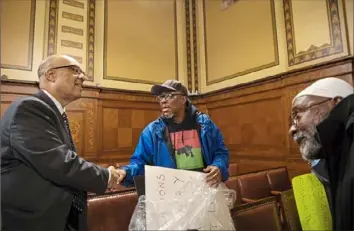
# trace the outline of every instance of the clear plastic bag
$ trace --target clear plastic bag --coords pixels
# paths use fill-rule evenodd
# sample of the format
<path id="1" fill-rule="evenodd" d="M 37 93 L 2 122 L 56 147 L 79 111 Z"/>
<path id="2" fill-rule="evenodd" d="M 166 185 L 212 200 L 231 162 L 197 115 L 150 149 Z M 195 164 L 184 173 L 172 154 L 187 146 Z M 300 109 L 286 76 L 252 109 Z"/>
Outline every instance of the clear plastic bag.
<path id="1" fill-rule="evenodd" d="M 138 230 L 235 230 L 234 224 L 230 212 L 236 200 L 236 191 L 226 187 L 224 183 L 220 183 L 217 188 L 212 188 L 207 185 L 204 180 L 191 180 L 185 183 L 177 190 L 172 200 L 159 200 L 151 201 L 144 196 L 140 196 L 136 207 L 131 219 L 129 227 L 129 231 Z"/>

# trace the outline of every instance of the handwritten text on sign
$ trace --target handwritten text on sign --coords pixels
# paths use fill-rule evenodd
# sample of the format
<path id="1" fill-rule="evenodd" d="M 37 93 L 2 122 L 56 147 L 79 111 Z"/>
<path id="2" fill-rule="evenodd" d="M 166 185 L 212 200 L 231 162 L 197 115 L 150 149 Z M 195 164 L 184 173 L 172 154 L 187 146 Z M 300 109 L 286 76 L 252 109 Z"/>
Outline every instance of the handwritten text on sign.
<path id="1" fill-rule="evenodd" d="M 146 208 L 146 220 L 147 230 L 185 230 L 189 229 L 206 230 L 234 230 L 229 210 L 225 196 L 222 191 L 219 192 L 214 189 L 209 188 L 205 183 L 204 176 L 206 174 L 198 172 L 165 168 L 153 166 L 145 166 Z"/>

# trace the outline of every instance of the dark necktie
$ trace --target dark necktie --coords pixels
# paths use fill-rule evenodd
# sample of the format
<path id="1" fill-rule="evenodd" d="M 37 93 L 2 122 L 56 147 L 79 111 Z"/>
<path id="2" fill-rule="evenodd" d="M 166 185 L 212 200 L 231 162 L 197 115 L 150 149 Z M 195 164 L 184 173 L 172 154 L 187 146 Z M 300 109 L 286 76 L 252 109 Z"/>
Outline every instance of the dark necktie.
<path id="1" fill-rule="evenodd" d="M 74 208 L 78 210 L 80 212 L 82 212 L 85 206 L 86 202 L 86 196 L 85 192 L 77 191 L 75 191 L 73 196 L 73 200 L 72 204 Z M 64 121 L 66 130 L 70 139 L 70 149 L 75 152 L 76 152 L 76 150 L 72 137 L 70 129 L 69 124 L 68 118 L 65 112 L 62 114 Z"/>

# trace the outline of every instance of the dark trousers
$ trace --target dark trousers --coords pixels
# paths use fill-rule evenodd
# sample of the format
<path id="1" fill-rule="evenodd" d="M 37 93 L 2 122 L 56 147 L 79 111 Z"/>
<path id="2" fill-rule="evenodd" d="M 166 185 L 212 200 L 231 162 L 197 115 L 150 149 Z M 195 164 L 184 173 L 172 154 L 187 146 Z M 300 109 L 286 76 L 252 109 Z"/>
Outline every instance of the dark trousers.
<path id="1" fill-rule="evenodd" d="M 69 214 L 65 231 L 86 231 L 88 230 L 87 221 L 87 207 L 85 208 L 83 212 L 80 212 L 75 209 L 72 207 Z"/>

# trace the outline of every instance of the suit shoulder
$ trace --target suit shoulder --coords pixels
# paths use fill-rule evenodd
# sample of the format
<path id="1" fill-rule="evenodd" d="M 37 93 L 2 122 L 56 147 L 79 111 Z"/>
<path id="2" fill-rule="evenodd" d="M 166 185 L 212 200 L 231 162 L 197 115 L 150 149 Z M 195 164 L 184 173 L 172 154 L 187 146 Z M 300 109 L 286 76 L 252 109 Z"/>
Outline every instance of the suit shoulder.
<path id="1" fill-rule="evenodd" d="M 24 107 L 29 105 L 37 107 L 45 108 L 50 109 L 50 107 L 47 103 L 40 99 L 36 97 L 32 96 L 26 96 L 28 97 L 24 97 L 21 101 L 20 99 L 21 104 L 20 102 L 19 106 L 23 106 Z"/>
<path id="2" fill-rule="evenodd" d="M 27 97 L 22 97 L 12 102 L 6 111 L 4 115 L 5 118 L 6 116 L 6 115 L 11 117 L 15 116 L 19 113 L 20 113 L 24 111 L 35 111 L 40 112 L 49 111 L 51 110 L 49 106 L 43 101 L 33 96 L 25 96 Z"/>

